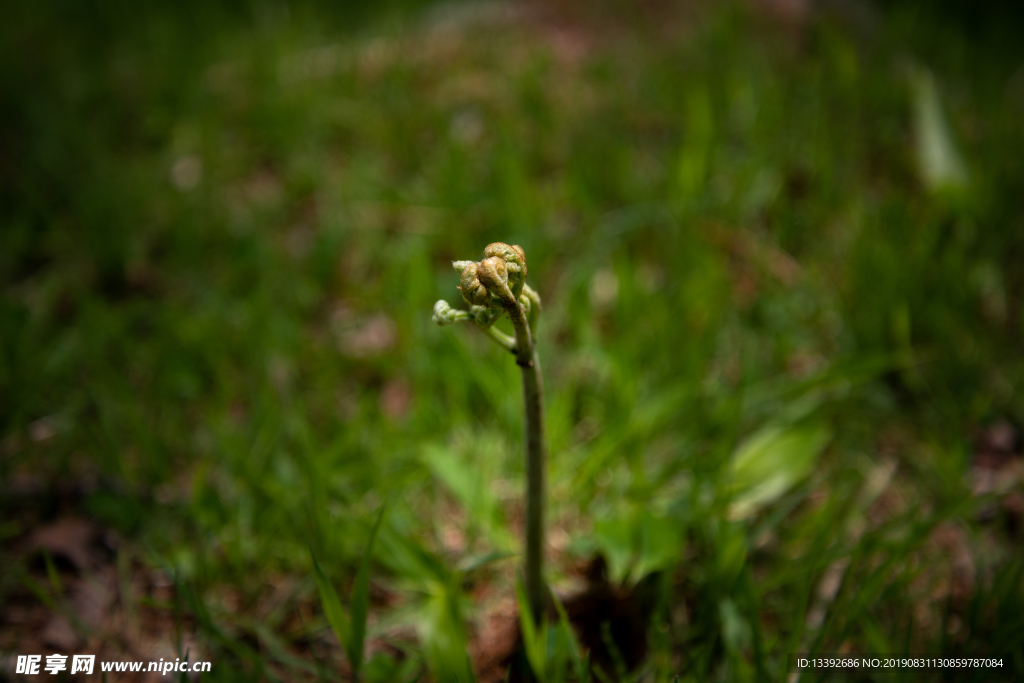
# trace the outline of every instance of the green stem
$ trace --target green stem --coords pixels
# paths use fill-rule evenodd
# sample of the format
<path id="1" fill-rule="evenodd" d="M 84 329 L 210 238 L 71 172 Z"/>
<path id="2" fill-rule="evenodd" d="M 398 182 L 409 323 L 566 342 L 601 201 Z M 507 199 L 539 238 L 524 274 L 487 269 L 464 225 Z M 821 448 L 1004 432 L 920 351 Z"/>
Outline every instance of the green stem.
<path id="1" fill-rule="evenodd" d="M 535 622 L 540 624 L 545 610 L 545 584 L 543 578 L 545 475 L 545 447 L 543 389 L 541 369 L 538 357 L 534 349 L 531 365 L 527 366 L 520 363 L 524 392 L 527 489 L 525 561 L 525 576 L 527 592 Z"/>
<path id="2" fill-rule="evenodd" d="M 489 326 L 479 326 L 482 331 L 490 338 L 506 350 L 515 353 L 516 351 L 516 340 L 503 332 L 491 325 Z"/>
<path id="3" fill-rule="evenodd" d="M 526 313 L 506 285 L 501 297 L 512 321 L 516 342 L 515 352 L 517 364 L 521 367 L 525 413 L 526 474 L 527 478 L 525 548 L 525 574 L 526 590 L 534 620 L 538 625 L 543 621 L 546 604 L 546 590 L 543 576 L 545 476 L 545 446 L 543 392 L 541 369 Z"/>

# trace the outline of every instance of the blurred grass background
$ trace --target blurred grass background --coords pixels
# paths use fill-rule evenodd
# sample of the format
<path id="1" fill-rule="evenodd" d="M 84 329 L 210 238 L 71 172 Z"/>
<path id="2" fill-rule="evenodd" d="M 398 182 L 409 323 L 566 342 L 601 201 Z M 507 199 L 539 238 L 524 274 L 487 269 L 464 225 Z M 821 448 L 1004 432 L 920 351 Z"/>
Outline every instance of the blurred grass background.
<path id="1" fill-rule="evenodd" d="M 153 642 L 185 643 L 215 663 L 210 680 L 331 680 L 343 675 L 342 654 L 318 606 L 307 545 L 341 587 L 351 586 L 375 511 L 388 500 L 372 573 L 370 680 L 451 680 L 487 606 L 510 595 L 515 560 L 484 561 L 518 547 L 522 484 L 520 387 L 516 366 L 472 329 L 437 329 L 429 319 L 434 300 L 459 301 L 449 260 L 477 257 L 489 241 L 522 244 L 544 305 L 539 338 L 549 404 L 551 577 L 556 586 L 571 585 L 585 559 L 601 552 L 613 582 L 647 589 L 643 626 L 651 635 L 641 680 L 782 680 L 790 652 L 1004 653 L 1007 666 L 977 680 L 1010 680 L 1024 672 L 1024 556 L 1021 551 L 1024 291 L 1024 71 L 1019 12 L 951 3 L 381 3 L 374 6 L 264 2 L 87 5 L 54 0 L 9 6 L 0 33 L 0 281 L 0 462 L 5 653 L 23 653 L 40 640 L 37 607 L 59 612 L 75 577 L 113 566 L 119 586 L 98 624 L 103 652 L 155 652 Z M 72 516 L 107 530 L 106 559 L 90 568 L 52 562 L 37 530 Z"/>

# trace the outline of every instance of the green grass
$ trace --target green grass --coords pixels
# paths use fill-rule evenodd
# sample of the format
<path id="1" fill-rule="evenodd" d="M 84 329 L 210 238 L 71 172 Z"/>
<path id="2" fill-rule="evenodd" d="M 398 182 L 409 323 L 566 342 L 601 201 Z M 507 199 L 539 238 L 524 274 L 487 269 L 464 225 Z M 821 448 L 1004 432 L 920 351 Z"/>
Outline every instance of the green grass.
<path id="1" fill-rule="evenodd" d="M 137 15 L 112 7 L 97 14 L 57 3 L 17 9 L 3 36 L 0 214 L 0 481 L 13 482 L 2 502 L 5 575 L 36 572 L 16 541 L 62 513 L 91 516 L 120 534 L 124 566 L 173 576 L 173 592 L 144 606 L 197 638 L 214 663 L 211 680 L 338 678 L 346 668 L 319 603 L 309 547 L 344 595 L 349 595 L 379 506 L 389 505 L 374 553 L 368 641 L 390 641 L 364 664 L 366 680 L 449 679 L 465 667 L 466 637 L 490 594 L 514 595 L 513 560 L 495 559 L 518 548 L 523 473 L 518 369 L 472 329 L 437 329 L 429 319 L 435 299 L 458 300 L 450 259 L 474 258 L 492 240 L 521 244 L 545 306 L 538 334 L 549 396 L 551 580 L 562 586 L 578 560 L 602 551 L 615 578 L 654 587 L 647 680 L 782 680 L 788 652 L 1005 653 L 1004 681 L 1024 673 L 1024 553 L 1003 493 L 972 494 L 972 442 L 994 420 L 1024 423 L 1024 295 L 1023 128 L 1020 58 L 998 20 L 963 30 L 952 17 L 896 6 L 855 21 L 826 14 L 791 32 L 735 7 L 638 13 L 613 3 L 546 19 L 485 9 L 481 20 L 461 5 L 416 11 L 393 4 L 382 19 L 315 6 L 225 5 Z M 930 189 L 917 165 L 914 74 L 931 68 L 949 129 L 938 133 L 962 155 L 968 179 L 956 187 Z M 0 601 L 25 600 L 29 578 L 0 583 Z M 60 590 L 37 571 L 32 592 Z"/>

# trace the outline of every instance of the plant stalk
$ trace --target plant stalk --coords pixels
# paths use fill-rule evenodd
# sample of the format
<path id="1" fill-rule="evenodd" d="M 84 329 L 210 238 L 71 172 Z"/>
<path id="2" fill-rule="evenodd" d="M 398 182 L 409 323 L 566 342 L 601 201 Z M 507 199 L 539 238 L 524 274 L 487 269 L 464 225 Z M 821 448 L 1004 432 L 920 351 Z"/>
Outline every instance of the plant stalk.
<path id="1" fill-rule="evenodd" d="M 538 625 L 543 619 L 545 608 L 545 584 L 543 578 L 545 475 L 545 465 L 546 461 L 542 375 L 539 361 L 535 349 L 530 366 L 521 365 L 525 413 L 526 470 L 527 482 L 525 563 L 525 576 L 526 588 L 534 620 Z"/>
<path id="2" fill-rule="evenodd" d="M 513 326 L 516 343 L 513 351 L 521 370 L 525 413 L 524 431 L 525 435 L 527 490 L 526 494 L 525 569 L 526 591 L 534 621 L 539 625 L 544 618 L 546 603 L 546 590 L 543 578 L 545 477 L 545 465 L 546 459 L 542 376 L 540 364 L 525 311 L 518 301 L 506 287 L 507 296 L 502 297 Z"/>

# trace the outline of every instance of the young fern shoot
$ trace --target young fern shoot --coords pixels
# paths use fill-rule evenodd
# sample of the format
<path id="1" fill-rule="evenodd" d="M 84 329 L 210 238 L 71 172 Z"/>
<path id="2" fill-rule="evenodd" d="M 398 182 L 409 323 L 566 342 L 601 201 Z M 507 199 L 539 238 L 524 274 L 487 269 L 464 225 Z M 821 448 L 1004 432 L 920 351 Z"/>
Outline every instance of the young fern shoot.
<path id="1" fill-rule="evenodd" d="M 471 322 L 487 336 L 514 356 L 521 370 L 525 415 L 525 439 L 527 483 L 525 545 L 525 580 L 527 596 L 534 619 L 539 622 L 544 614 L 546 589 L 543 579 L 545 476 L 545 444 L 542 376 L 534 339 L 536 322 L 541 306 L 540 296 L 526 283 L 527 267 L 525 253 L 521 247 L 498 242 L 486 246 L 482 261 L 455 261 L 452 266 L 461 273 L 460 292 L 470 307 L 468 311 L 453 308 L 444 300 L 436 301 L 432 319 L 441 326 L 458 322 Z M 509 316 L 514 332 L 512 337 L 494 327 L 494 323 L 505 314 Z"/>

